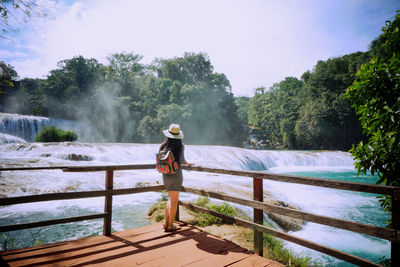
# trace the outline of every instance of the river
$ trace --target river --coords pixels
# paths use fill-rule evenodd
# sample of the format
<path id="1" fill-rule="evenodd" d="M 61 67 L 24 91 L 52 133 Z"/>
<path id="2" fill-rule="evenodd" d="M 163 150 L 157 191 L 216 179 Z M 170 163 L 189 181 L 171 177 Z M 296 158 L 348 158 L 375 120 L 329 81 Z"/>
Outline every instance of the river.
<path id="1" fill-rule="evenodd" d="M 376 183 L 376 178 L 368 174 L 357 177 L 353 165 L 353 161 L 349 153 L 337 151 L 264 151 L 222 146 L 195 146 L 187 145 L 185 150 L 187 160 L 199 166 L 244 170 L 251 170 L 302 175 L 368 183 Z M 153 163 L 159 144 L 85 143 L 0 143 L 0 166 L 49 166 L 127 164 Z M 299 207 L 308 212 L 380 226 L 384 226 L 388 216 L 380 207 L 375 195 L 264 180 L 264 191 L 285 202 Z M 104 189 L 104 172 L 82 173 L 65 173 L 59 170 L 39 170 L 37 171 L 2 171 L 0 178 L 0 197 L 7 197 L 57 192 L 96 190 Z M 297 236 L 360 256 L 376 262 L 382 257 L 390 255 L 390 243 L 384 240 L 312 223 L 306 223 L 302 230 L 291 233 Z M 88 199 L 57 201 L 0 207 L 0 225 L 103 212 L 104 198 L 92 198 Z M 102 233 L 102 219 L 7 233 L 8 237 L 12 239 L 14 248 L 30 246 L 39 240 L 44 243 L 68 240 Z M 162 195 L 159 193 L 143 193 L 134 195 L 113 197 L 113 230 L 117 231 L 150 224 L 146 217 L 146 210 Z M 231 195 L 250 198 L 252 190 L 252 180 L 248 178 L 189 171 L 184 171 L 184 186 L 209 189 Z M 154 170 L 142 170 L 140 171 L 116 171 L 114 180 L 115 188 L 137 187 L 143 184 L 152 185 L 162 184 L 161 176 Z M 343 261 L 289 243 L 285 243 L 292 249 L 304 255 L 309 255 L 329 266 L 347 266 Z M 181 200 L 195 200 L 197 196 L 185 193 L 181 195 Z M 251 215 L 251 209 L 245 210 Z"/>

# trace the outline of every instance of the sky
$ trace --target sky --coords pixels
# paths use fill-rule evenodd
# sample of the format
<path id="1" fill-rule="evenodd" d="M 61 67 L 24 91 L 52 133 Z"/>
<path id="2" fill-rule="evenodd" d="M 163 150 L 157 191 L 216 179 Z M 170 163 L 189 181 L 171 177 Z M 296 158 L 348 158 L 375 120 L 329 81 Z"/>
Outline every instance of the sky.
<path id="1" fill-rule="evenodd" d="M 0 60 L 14 67 L 20 78 L 45 78 L 51 70 L 56 68 L 59 61 L 81 55 L 87 58 L 94 58 L 104 64 L 108 64 L 107 57 L 113 53 L 132 52 L 143 56 L 142 63 L 149 64 L 156 58 L 166 59 L 183 56 L 184 52 L 207 53 L 216 73 L 224 73 L 231 83 L 233 94 L 237 96 L 253 96 L 255 88 L 262 86 L 267 88 L 289 76 L 300 78 L 305 71 L 312 70 L 318 61 L 359 51 L 366 51 L 371 41 L 380 35 L 386 20 L 392 20 L 400 6 L 400 0 L 284 0 L 279 1 L 261 0 L 151 0 L 142 1 L 134 0 L 71 0 L 67 1 L 43 0 L 36 0 L 38 9 L 47 16 L 34 16 L 28 24 L 10 21 L 11 25 L 19 29 L 17 33 L 11 32 L 4 38 L 0 38 Z"/>

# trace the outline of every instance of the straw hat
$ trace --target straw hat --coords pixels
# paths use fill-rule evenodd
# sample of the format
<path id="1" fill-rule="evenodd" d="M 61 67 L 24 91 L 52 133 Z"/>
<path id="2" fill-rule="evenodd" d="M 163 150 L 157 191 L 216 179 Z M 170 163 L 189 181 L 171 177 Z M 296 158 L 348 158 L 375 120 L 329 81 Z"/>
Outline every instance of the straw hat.
<path id="1" fill-rule="evenodd" d="M 180 125 L 176 124 L 171 124 L 168 130 L 163 130 L 163 133 L 166 137 L 176 139 L 183 139 L 184 137 L 183 131 L 180 130 Z"/>

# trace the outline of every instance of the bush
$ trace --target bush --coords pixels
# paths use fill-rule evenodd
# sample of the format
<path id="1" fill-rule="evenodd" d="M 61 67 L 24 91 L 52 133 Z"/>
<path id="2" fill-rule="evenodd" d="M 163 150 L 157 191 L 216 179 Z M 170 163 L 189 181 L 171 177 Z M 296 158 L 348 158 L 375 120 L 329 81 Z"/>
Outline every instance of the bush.
<path id="1" fill-rule="evenodd" d="M 208 205 L 210 201 L 208 197 L 199 197 L 197 200 L 196 205 L 201 206 L 199 207 L 204 207 L 204 208 Z"/>
<path id="2" fill-rule="evenodd" d="M 35 140 L 37 142 L 57 142 L 72 141 L 76 141 L 78 137 L 76 133 L 75 132 L 63 130 L 54 126 L 48 126 L 50 127 L 45 127 L 36 135 Z"/>
<path id="3" fill-rule="evenodd" d="M 226 215 L 233 216 L 237 216 L 239 213 L 236 209 L 227 203 L 225 202 L 219 205 L 215 204 L 210 204 L 210 201 L 208 197 L 199 197 L 195 203 L 194 204 L 198 206 L 213 210 Z M 205 213 L 199 212 L 199 213 L 196 219 L 189 222 L 189 223 L 203 227 L 208 226 L 214 224 L 232 224 L 232 222 L 224 220 L 224 219 Z"/>
<path id="4" fill-rule="evenodd" d="M 278 261 L 288 266 L 297 266 L 301 267 L 310 266 L 323 266 L 320 261 L 313 261 L 310 255 L 302 255 L 296 252 L 289 248 L 286 248 L 283 242 L 275 237 L 264 233 L 263 236 L 263 243 L 265 248 L 267 248 L 265 251 L 265 257 L 274 260 Z"/>

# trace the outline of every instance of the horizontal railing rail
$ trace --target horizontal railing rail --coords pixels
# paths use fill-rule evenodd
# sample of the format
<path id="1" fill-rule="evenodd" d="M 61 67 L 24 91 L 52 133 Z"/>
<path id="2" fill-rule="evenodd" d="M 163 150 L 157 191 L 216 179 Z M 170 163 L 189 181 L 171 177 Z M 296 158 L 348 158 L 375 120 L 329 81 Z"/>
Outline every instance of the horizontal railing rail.
<path id="1" fill-rule="evenodd" d="M 294 175 L 269 173 L 257 171 L 229 170 L 225 169 L 201 167 L 197 166 L 183 166 L 183 169 L 201 172 L 208 172 L 220 174 L 249 177 L 256 177 L 259 179 L 264 179 L 282 182 L 286 182 L 307 185 L 352 191 L 388 195 L 392 195 L 395 190 L 400 190 L 400 187 L 396 186 L 386 186 L 356 182 L 342 181 L 330 179 L 309 177 Z M 0 168 L 0 171 L 17 171 L 40 170 L 53 170 L 58 169 L 67 172 L 91 172 L 113 170 L 132 170 L 155 169 L 155 164 L 132 164 L 130 165 L 110 165 L 88 166 L 68 166 L 18 167 Z"/>
<path id="2" fill-rule="evenodd" d="M 254 251 L 262 256 L 263 240 L 262 233 L 267 233 L 289 241 L 344 260 L 356 264 L 366 266 L 378 266 L 378 264 L 344 252 L 334 249 L 267 227 L 263 225 L 263 212 L 265 211 L 303 220 L 385 239 L 391 241 L 392 247 L 392 264 L 399 262 L 395 252 L 399 247 L 399 213 L 400 187 L 378 185 L 292 175 L 270 173 L 254 171 L 231 170 L 194 166 L 183 166 L 184 169 L 190 171 L 207 172 L 253 178 L 253 200 L 238 198 L 215 192 L 187 187 L 183 187 L 182 191 L 189 193 L 205 196 L 247 206 L 254 209 L 254 223 L 238 218 L 229 216 L 190 204 L 181 202 L 180 204 L 191 209 L 208 213 L 250 228 L 254 229 Z M 263 187 L 261 182 L 265 179 L 269 180 L 330 188 L 360 192 L 389 195 L 393 197 L 392 228 L 385 228 L 319 215 L 266 203 L 263 203 Z M 24 167 L 0 168 L 0 171 L 59 170 L 67 172 L 93 172 L 106 171 L 105 190 L 58 193 L 4 198 L 0 198 L 0 206 L 46 201 L 99 197 L 105 197 L 104 213 L 79 216 L 38 222 L 20 223 L 22 224 L 0 226 L 0 232 L 10 231 L 93 219 L 104 218 L 103 235 L 111 235 L 112 207 L 112 196 L 117 195 L 131 194 L 154 191 L 158 192 L 164 189 L 163 185 L 118 189 L 113 189 L 113 171 L 154 169 L 156 164 L 136 164 L 134 165 L 70 166 Z"/>
<path id="3" fill-rule="evenodd" d="M 256 171 L 227 170 L 225 169 L 209 168 L 194 166 L 184 166 L 183 169 L 196 171 L 203 172 L 208 172 L 229 175 L 251 177 L 255 177 L 259 179 L 263 179 L 276 181 L 292 183 L 322 187 L 336 189 L 340 189 L 344 190 L 380 194 L 387 195 L 391 195 L 396 190 L 400 190 L 400 187 L 392 186 L 387 186 L 354 182 L 334 180 L 332 179 L 318 178 L 294 175 L 269 173 Z"/>
<path id="4" fill-rule="evenodd" d="M 224 220 L 232 222 L 239 225 L 257 230 L 257 231 L 272 235 L 277 237 L 323 253 L 346 261 L 360 266 L 382 266 L 375 263 L 353 255 L 319 244 L 279 231 L 257 223 L 252 222 L 239 218 L 220 213 L 209 209 L 204 208 L 191 204 L 180 201 L 179 200 L 179 204 L 190 209 L 194 211 L 202 212 L 218 217 L 223 218 Z"/>
<path id="5" fill-rule="evenodd" d="M 392 241 L 394 241 L 396 237 L 396 231 L 393 229 L 384 228 L 340 219 L 310 213 L 283 207 L 277 205 L 269 204 L 251 200 L 234 197 L 219 193 L 191 188 L 183 187 L 182 191 L 226 201 L 274 213 L 300 219 L 306 221 L 312 222 L 338 228 L 372 236 Z"/>
<path id="6" fill-rule="evenodd" d="M 164 190 L 164 185 L 159 185 L 155 186 L 149 186 L 130 188 L 107 190 L 86 191 L 74 192 L 52 193 L 47 194 L 35 195 L 24 196 L 4 198 L 0 198 L 0 206 L 29 203 L 46 201 L 63 200 L 78 199 L 85 198 L 102 197 L 108 195 L 122 195 L 139 193 L 146 192 L 156 192 Z"/>
<path id="7" fill-rule="evenodd" d="M 96 213 L 98 214 L 85 215 L 65 218 L 61 218 L 52 220 L 47 220 L 35 222 L 23 223 L 16 224 L 12 225 L 8 225 L 0 226 L 0 232 L 7 232 L 11 231 L 28 229 L 33 228 L 61 224 L 80 221 L 96 219 L 105 218 L 107 214 L 108 213 Z"/>
<path id="8" fill-rule="evenodd" d="M 165 189 L 164 185 L 160 185 L 156 186 L 148 186 L 144 187 L 130 188 L 107 190 L 87 191 L 75 192 L 55 193 L 36 195 L 24 196 L 5 198 L 0 198 L 0 206 L 5 206 L 10 205 L 49 201 L 60 200 L 66 200 L 87 198 L 112 196 L 117 195 L 123 195 L 147 192 L 160 192 Z M 108 212 L 72 217 L 50 220 L 34 222 L 14 224 L 15 225 L 6 225 L 0 226 L 0 232 L 5 232 L 26 229 L 33 228 L 80 221 L 104 218 L 108 217 Z"/>

